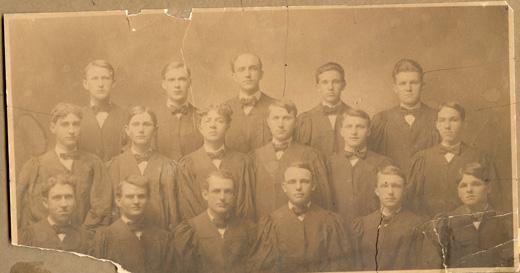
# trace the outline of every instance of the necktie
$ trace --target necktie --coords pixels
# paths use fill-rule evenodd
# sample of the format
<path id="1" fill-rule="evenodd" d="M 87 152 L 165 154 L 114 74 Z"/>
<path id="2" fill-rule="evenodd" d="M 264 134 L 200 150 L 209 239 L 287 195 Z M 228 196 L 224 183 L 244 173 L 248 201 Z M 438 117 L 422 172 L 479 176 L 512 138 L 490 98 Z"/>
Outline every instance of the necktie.
<path id="1" fill-rule="evenodd" d="M 91 108 L 95 114 L 97 114 L 101 112 L 109 112 L 110 108 L 110 104 L 102 104 L 100 105 L 92 105 Z"/>
<path id="2" fill-rule="evenodd" d="M 342 109 L 342 104 L 339 104 L 339 105 L 332 107 L 331 107 L 324 105 L 322 107 L 323 113 L 326 115 L 337 115 Z"/>
<path id="3" fill-rule="evenodd" d="M 252 96 L 250 97 L 244 98 L 240 98 L 240 101 L 242 105 L 242 107 L 251 106 L 255 106 L 258 101 L 256 97 Z"/>
<path id="4" fill-rule="evenodd" d="M 172 115 L 180 114 L 184 115 L 187 114 L 188 110 L 188 106 L 187 105 L 183 105 L 179 107 L 173 106 L 168 106 L 168 108 Z"/>
<path id="5" fill-rule="evenodd" d="M 143 154 L 134 154 L 134 156 L 137 162 L 137 164 L 140 164 L 141 163 L 149 160 L 151 156 L 151 153 L 147 153 Z"/>
<path id="6" fill-rule="evenodd" d="M 299 207 L 295 206 L 290 209 L 294 212 L 297 217 L 300 216 L 304 215 L 308 210 L 308 207 L 307 206 Z"/>
<path id="7" fill-rule="evenodd" d="M 225 153 L 225 150 L 223 149 L 221 150 L 220 150 L 216 152 L 207 152 L 208 157 L 212 160 L 221 160 L 223 157 Z"/>
<path id="8" fill-rule="evenodd" d="M 68 224 L 64 224 L 62 225 L 54 225 L 52 226 L 56 233 L 57 234 L 66 234 L 72 229 L 72 225 Z"/>
<path id="9" fill-rule="evenodd" d="M 459 144 L 456 145 L 448 147 L 443 145 L 440 145 L 440 148 L 441 154 L 451 153 L 457 155 L 459 155 L 461 151 L 461 145 Z"/>
<path id="10" fill-rule="evenodd" d="M 68 160 L 72 159 L 73 160 L 78 158 L 79 154 L 77 151 L 72 151 L 74 152 L 61 153 L 60 152 L 59 157 L 64 160 Z"/>
<path id="11" fill-rule="evenodd" d="M 356 157 L 362 159 L 366 158 L 367 150 L 361 151 L 357 150 L 359 151 L 344 151 L 344 153 L 347 159 L 353 159 L 351 158 Z"/>
<path id="12" fill-rule="evenodd" d="M 289 142 L 285 142 L 281 143 L 273 143 L 274 150 L 275 152 L 284 151 L 288 148 L 289 144 Z"/>

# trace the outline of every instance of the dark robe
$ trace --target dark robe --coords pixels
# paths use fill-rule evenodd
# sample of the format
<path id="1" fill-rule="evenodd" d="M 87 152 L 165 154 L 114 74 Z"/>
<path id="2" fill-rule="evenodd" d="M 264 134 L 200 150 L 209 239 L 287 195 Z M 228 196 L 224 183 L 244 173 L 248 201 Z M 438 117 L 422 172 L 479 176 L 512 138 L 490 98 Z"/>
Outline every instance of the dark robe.
<path id="1" fill-rule="evenodd" d="M 140 238 L 120 219 L 109 226 L 101 229 L 96 232 L 93 249 L 91 255 L 98 258 L 108 259 L 120 264 L 125 269 L 133 273 L 156 273 L 175 272 L 174 256 L 173 237 L 169 232 L 151 225 L 145 224 Z"/>
<path id="2" fill-rule="evenodd" d="M 249 267 L 252 272 L 264 271 L 271 272 L 321 272 L 349 270 L 353 268 L 352 246 L 344 229 L 342 221 L 339 215 L 323 209 L 316 205 L 312 204 L 306 213 L 303 221 L 299 220 L 292 210 L 286 205 L 275 211 L 270 215 L 261 219 L 258 229 L 259 235 L 251 258 Z"/>
<path id="3" fill-rule="evenodd" d="M 379 209 L 368 215 L 355 219 L 353 225 L 354 236 L 356 244 L 356 250 L 357 268 L 360 270 L 368 270 L 372 271 L 383 270 L 397 270 L 414 269 L 416 265 L 416 240 L 419 227 L 421 223 L 421 219 L 417 216 L 409 211 L 403 210 L 391 217 L 382 219 L 381 209 Z"/>
<path id="4" fill-rule="evenodd" d="M 368 150 L 365 158 L 360 158 L 353 167 L 350 162 L 342 152 L 335 153 L 329 157 L 328 163 L 331 185 L 332 199 L 335 206 L 334 210 L 341 215 L 344 220 L 347 224 L 357 217 L 361 217 L 370 214 L 379 207 L 379 202 L 377 197 L 374 192 L 377 181 L 377 174 L 378 168 L 391 164 L 391 159 Z"/>
<path id="5" fill-rule="evenodd" d="M 231 123 L 226 135 L 226 146 L 243 153 L 248 153 L 269 142 L 272 138 L 269 127 L 267 125 L 266 119 L 268 115 L 268 108 L 270 104 L 274 102 L 274 99 L 264 93 L 261 93 L 261 97 L 249 113 L 247 116 L 244 112 L 238 96 L 231 99 L 226 102 L 231 108 L 233 112 Z"/>
<path id="6" fill-rule="evenodd" d="M 73 175 L 76 179 L 75 197 L 76 199 L 76 211 L 72 218 L 72 224 L 77 225 L 83 224 L 87 228 L 92 229 L 102 225 L 107 225 L 110 220 L 112 205 L 112 185 L 104 165 L 102 161 L 95 155 L 82 151 L 78 151 L 78 158 L 74 160 L 71 172 L 60 162 L 57 153 L 53 149 L 40 156 L 32 158 L 24 165 L 16 182 L 16 190 L 17 194 L 16 198 L 18 222 L 18 227 L 24 227 L 46 218 L 48 213 L 42 202 L 42 188 L 50 177 L 55 175 L 64 173 Z"/>
<path id="7" fill-rule="evenodd" d="M 175 231 L 175 247 L 180 256 L 180 271 L 188 273 L 245 273 L 250 251 L 256 238 L 256 231 L 252 223 L 242 219 L 234 217 L 229 220 L 223 238 L 219 233 L 217 227 L 210 219 L 207 211 L 187 221 L 181 223 Z"/>
<path id="8" fill-rule="evenodd" d="M 302 144 L 308 145 L 316 149 L 325 156 L 328 156 L 335 152 L 343 149 L 344 145 L 344 140 L 340 133 L 343 119 L 342 113 L 351 107 L 342 102 L 341 103 L 336 119 L 334 127 L 332 127 L 329 118 L 324 112 L 323 108 L 324 108 L 323 104 L 321 103 L 310 110 L 298 116 L 298 124 L 296 132 L 296 141 Z"/>
<path id="9" fill-rule="evenodd" d="M 211 172 L 219 170 L 211 161 L 203 147 L 196 151 L 182 158 L 178 165 L 179 205 L 180 213 L 183 219 L 188 219 L 198 215 L 207 209 L 207 204 L 202 195 L 202 190 L 201 186 Z M 238 152 L 226 147 L 226 150 L 219 169 L 224 169 L 231 173 L 237 188 L 235 210 L 237 216 L 253 219 L 255 211 L 253 202 L 254 170 L 250 157 L 242 153 Z"/>
<path id="10" fill-rule="evenodd" d="M 169 159 L 156 152 L 153 152 L 144 171 L 143 176 L 147 177 L 150 183 L 150 197 L 145 212 L 145 221 L 151 223 L 160 228 L 172 230 L 178 222 L 179 218 L 178 212 L 176 175 L 176 169 L 173 162 Z M 130 175 L 141 175 L 136 159 L 129 148 L 128 150 L 114 158 L 108 165 L 109 173 L 115 188 L 122 180 Z M 119 218 L 118 213 L 115 219 Z"/>
<path id="11" fill-rule="evenodd" d="M 428 228 L 430 228 L 422 233 L 427 235 L 427 239 L 425 243 L 429 243 L 430 251 L 421 253 L 425 260 L 429 261 L 430 268 L 444 268 L 445 265 L 450 268 L 477 267 L 513 267 L 513 234 L 512 213 L 500 213 L 491 208 L 484 212 L 478 230 L 473 223 L 474 219 L 465 206 L 461 206 L 451 212 L 438 215 Z M 434 231 L 430 230 L 433 228 L 437 229 Z"/>
<path id="12" fill-rule="evenodd" d="M 315 149 L 307 146 L 292 142 L 284 152 L 281 158 L 277 160 L 273 145 L 270 143 L 262 147 L 255 150 L 254 157 L 255 175 L 256 179 L 255 196 L 256 214 L 258 218 L 266 216 L 288 202 L 287 196 L 282 189 L 281 184 L 284 180 L 284 172 L 291 163 L 296 162 L 307 162 L 311 165 L 317 188 L 313 196 L 313 201 L 322 207 L 329 208 L 332 206 L 330 189 L 326 166 L 323 159 Z"/>
<path id="13" fill-rule="evenodd" d="M 100 128 L 96 118 L 96 114 L 89 105 L 82 108 L 83 116 L 81 123 L 81 131 L 79 145 L 80 149 L 94 154 L 101 158 L 104 161 L 108 161 L 114 156 L 120 154 L 125 144 L 124 140 L 126 136 L 123 130 L 128 116 L 128 114 L 126 110 L 117 105 L 112 103 L 108 115 L 101 128 Z"/>
<path id="14" fill-rule="evenodd" d="M 415 155 L 409 172 L 410 196 L 413 198 L 412 205 L 415 211 L 420 215 L 429 216 L 430 218 L 439 213 L 450 211 L 458 207 L 460 203 L 458 196 L 457 185 L 458 187 L 457 178 L 459 175 L 459 171 L 465 164 L 475 162 L 480 163 L 487 168 L 490 181 L 492 189 L 490 197 L 491 204 L 496 207 L 503 207 L 501 200 L 502 192 L 500 181 L 497 175 L 495 166 L 487 156 L 478 150 L 462 142 L 461 147 L 460 154 L 454 156 L 449 164 L 440 148 L 440 144 L 426 150 L 421 151 Z"/>
<path id="15" fill-rule="evenodd" d="M 91 241 L 94 234 L 79 226 L 71 225 L 66 231 L 63 241 L 60 240 L 54 228 L 50 224 L 47 218 L 45 218 L 36 223 L 29 226 L 21 230 L 21 231 L 18 243 L 22 245 L 53 249 L 83 253 L 88 254 L 90 249 Z"/>
<path id="16" fill-rule="evenodd" d="M 369 147 L 374 151 L 380 154 L 390 157 L 395 164 L 403 170 L 407 170 L 411 159 L 414 154 L 419 151 L 433 146 L 439 143 L 440 139 L 436 130 L 436 125 L 437 111 L 424 104 L 422 104 L 415 115 L 415 120 L 411 127 L 406 122 L 404 118 L 405 114 L 399 106 L 390 109 L 379 113 L 374 116 L 372 120 L 371 133 L 369 140 Z"/>
<path id="17" fill-rule="evenodd" d="M 158 151 L 177 162 L 182 157 L 196 150 L 202 146 L 203 142 L 203 138 L 197 128 L 197 109 L 192 104 L 188 104 L 187 113 L 182 115 L 178 119 L 176 115 L 172 114 L 165 104 L 162 104 L 157 110 L 158 127 L 157 142 Z"/>

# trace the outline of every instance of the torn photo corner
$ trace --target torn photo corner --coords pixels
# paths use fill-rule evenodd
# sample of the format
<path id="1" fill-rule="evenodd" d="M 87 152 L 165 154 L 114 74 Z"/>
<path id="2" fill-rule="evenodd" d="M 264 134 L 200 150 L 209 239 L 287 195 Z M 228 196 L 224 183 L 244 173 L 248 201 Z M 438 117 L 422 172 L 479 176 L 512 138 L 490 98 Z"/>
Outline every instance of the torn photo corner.
<path id="1" fill-rule="evenodd" d="M 397 270 L 416 272 L 506 272 L 519 271 L 517 153 L 513 12 L 506 2 L 470 2 L 462 3 L 203 8 L 169 8 L 155 10 L 8 14 L 4 16 L 11 237 L 13 245 L 72 253 L 114 263 L 120 272 L 146 273 L 201 272 L 381 272 Z"/>

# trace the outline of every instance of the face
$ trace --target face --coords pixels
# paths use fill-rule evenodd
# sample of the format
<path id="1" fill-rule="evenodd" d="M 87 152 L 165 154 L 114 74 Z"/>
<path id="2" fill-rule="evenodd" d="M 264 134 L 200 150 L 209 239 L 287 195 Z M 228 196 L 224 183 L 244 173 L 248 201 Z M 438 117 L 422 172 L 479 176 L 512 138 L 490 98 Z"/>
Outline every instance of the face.
<path id="1" fill-rule="evenodd" d="M 83 83 L 84 88 L 89 91 L 91 97 L 95 99 L 100 101 L 105 100 L 110 96 L 110 92 L 114 85 L 114 81 L 113 76 L 109 70 L 105 68 L 96 66 L 90 66 L 86 73 Z"/>
<path id="2" fill-rule="evenodd" d="M 322 73 L 318 76 L 318 81 L 316 85 L 317 89 L 321 96 L 323 101 L 331 104 L 335 104 L 340 101 L 341 93 L 344 89 L 346 85 L 346 83 L 343 78 L 341 74 L 337 71 L 333 70 L 329 70 Z"/>
<path id="3" fill-rule="evenodd" d="M 131 140 L 133 144 L 140 145 L 146 145 L 150 144 L 155 132 L 156 128 L 152 118 L 149 113 L 144 113 L 134 115 L 129 122 L 129 124 L 125 126 L 126 133 Z"/>
<path id="4" fill-rule="evenodd" d="M 346 116 L 344 120 L 343 119 L 343 124 L 340 132 L 345 141 L 345 145 L 352 148 L 357 148 L 365 146 L 367 138 L 370 134 L 370 130 L 368 121 L 360 117 Z"/>
<path id="5" fill-rule="evenodd" d="M 490 189 L 488 184 L 478 178 L 474 176 L 465 174 L 461 180 L 458 185 L 458 195 L 460 199 L 465 205 L 469 206 L 482 205 L 487 203 L 487 197 L 490 192 Z"/>
<path id="6" fill-rule="evenodd" d="M 48 210 L 49 215 L 53 220 L 59 224 L 69 223 L 76 204 L 73 186 L 65 184 L 56 184 L 51 188 L 49 192 L 48 197 L 43 199 L 43 204 Z"/>
<path id="7" fill-rule="evenodd" d="M 51 122 L 50 126 L 50 130 L 55 136 L 57 144 L 61 145 L 68 148 L 75 148 L 77 144 L 80 134 L 80 129 L 81 119 L 74 114 L 71 113 L 63 118 L 59 118 L 56 122 Z"/>
<path id="8" fill-rule="evenodd" d="M 234 71 L 232 75 L 235 82 L 239 85 L 240 89 L 250 94 L 256 92 L 259 88 L 259 83 L 262 78 L 263 74 L 260 63 L 259 59 L 255 55 L 249 54 L 243 54 L 238 57 L 234 63 Z"/>
<path id="9" fill-rule="evenodd" d="M 312 192 L 315 190 L 315 186 L 312 180 L 312 174 L 308 170 L 294 167 L 289 167 L 286 171 L 284 176 L 285 180 L 282 184 L 282 189 L 286 194 L 291 203 L 297 206 L 302 206 L 307 204 L 310 200 Z"/>
<path id="10" fill-rule="evenodd" d="M 452 108 L 447 107 L 443 107 L 438 113 L 436 127 L 440 135 L 442 140 L 448 142 L 452 143 L 458 141 L 460 137 L 460 133 L 463 126 L 463 122 L 459 112 Z"/>
<path id="11" fill-rule="evenodd" d="M 147 189 L 145 188 L 139 187 L 129 183 L 123 183 L 121 189 L 121 196 L 116 198 L 116 204 L 119 208 L 121 213 L 125 216 L 130 219 L 135 219 L 139 218 L 143 215 L 148 199 Z"/>
<path id="12" fill-rule="evenodd" d="M 225 136 L 226 131 L 228 127 L 225 117 L 221 115 L 217 112 L 212 110 L 208 112 L 206 116 L 203 116 L 200 122 L 199 129 L 205 140 L 212 141 L 216 141 L 223 140 Z"/>
<path id="13" fill-rule="evenodd" d="M 270 107 L 269 115 L 267 119 L 267 123 L 274 139 L 282 141 L 289 139 L 292 135 L 294 131 L 295 125 L 295 121 L 296 119 L 294 113 L 289 113 L 286 109 L 279 107 Z"/>
<path id="14" fill-rule="evenodd" d="M 187 70 L 182 67 L 178 67 L 180 68 L 175 68 L 170 70 L 166 73 L 162 82 L 162 86 L 166 93 L 169 99 L 176 102 L 183 103 L 186 101 L 188 95 L 188 91 L 191 84 L 191 80 Z"/>
<path id="15" fill-rule="evenodd" d="M 408 106 L 415 106 L 420 102 L 422 86 L 422 82 L 421 75 L 417 72 L 401 72 L 395 75 L 394 84 L 394 90 L 401 104 Z"/>
<path id="16" fill-rule="evenodd" d="M 213 212 L 217 214 L 224 214 L 228 213 L 231 209 L 235 200 L 233 181 L 228 179 L 224 179 L 216 177 L 211 177 L 208 182 L 208 190 L 203 190 L 202 194 L 204 199 L 208 202 L 208 208 Z"/>
<path id="17" fill-rule="evenodd" d="M 378 175 L 377 186 L 375 190 L 375 194 L 379 197 L 380 203 L 383 207 L 390 208 L 399 208 L 403 197 L 404 189 L 404 180 L 400 176 L 396 175 Z"/>

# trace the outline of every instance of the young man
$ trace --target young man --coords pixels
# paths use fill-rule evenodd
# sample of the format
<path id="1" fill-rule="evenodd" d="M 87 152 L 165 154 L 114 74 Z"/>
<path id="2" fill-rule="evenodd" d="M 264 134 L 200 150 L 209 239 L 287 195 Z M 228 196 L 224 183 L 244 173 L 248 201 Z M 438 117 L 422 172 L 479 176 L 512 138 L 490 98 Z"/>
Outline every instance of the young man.
<path id="1" fill-rule="evenodd" d="M 158 149 L 168 157 L 178 162 L 181 157 L 194 151 L 201 147 L 203 143 L 203 139 L 197 128 L 196 114 L 197 110 L 188 100 L 188 95 L 191 85 L 191 74 L 190 69 L 181 62 L 172 62 L 165 66 L 162 72 L 162 86 L 166 95 L 166 101 L 158 110 L 158 121 L 159 128 L 157 136 L 157 143 Z"/>
<path id="2" fill-rule="evenodd" d="M 256 272 L 264 270 L 268 272 L 303 272 L 342 271 L 352 269 L 352 260 L 351 246 L 339 215 L 323 209 L 311 201 L 312 192 L 316 189 L 311 168 L 307 163 L 295 162 L 287 168 L 282 186 L 289 199 L 288 203 L 261 220 L 259 227 L 259 234 L 250 263 L 250 271 Z"/>
<path id="3" fill-rule="evenodd" d="M 125 110 L 111 101 L 111 95 L 112 89 L 115 85 L 115 79 L 114 70 L 111 64 L 104 60 L 94 60 L 85 67 L 83 86 L 89 93 L 89 105 L 82 108 L 83 116 L 81 127 L 82 132 L 79 144 L 80 149 L 94 154 L 98 156 L 104 161 L 108 161 L 114 156 L 120 153 L 123 147 L 123 129 L 126 116 Z"/>
<path id="4" fill-rule="evenodd" d="M 367 113 L 361 110 L 349 108 L 342 115 L 342 121 L 338 126 L 345 143 L 343 151 L 334 153 L 328 159 L 329 177 L 331 181 L 332 200 L 335 205 L 335 211 L 342 216 L 346 223 L 350 223 L 355 218 L 367 215 L 371 213 L 378 208 L 378 204 L 377 197 L 374 193 L 373 187 L 376 183 L 377 179 L 377 169 L 390 164 L 390 159 L 374 152 L 367 148 L 367 139 L 371 133 L 370 128 L 370 119 Z"/>
<path id="5" fill-rule="evenodd" d="M 456 192 L 456 180 L 458 176 L 458 171 L 466 164 L 470 162 L 479 162 L 489 171 L 489 179 L 493 180 L 494 188 L 491 197 L 491 203 L 498 208 L 502 208 L 503 204 L 507 204 L 502 198 L 500 182 L 498 181 L 494 165 L 485 154 L 463 142 L 461 136 L 465 118 L 465 110 L 460 104 L 453 102 L 440 104 L 437 116 L 436 127 L 440 134 L 441 138 L 441 143 L 420 152 L 415 155 L 412 161 L 409 180 L 411 184 L 413 207 L 418 214 L 431 217 L 439 213 L 453 210 L 458 207 L 459 201 Z"/>
<path id="6" fill-rule="evenodd" d="M 177 228 L 175 234 L 175 245 L 177 251 L 180 255 L 179 260 L 183 262 L 180 267 L 182 272 L 199 273 L 209 272 L 218 273 L 241 273 L 246 272 L 247 259 L 249 258 L 249 252 L 253 245 L 256 238 L 256 233 L 252 223 L 233 215 L 233 209 L 236 190 L 232 175 L 224 171 L 211 172 L 202 186 L 202 195 L 207 204 L 208 209 L 197 216 L 180 224 Z"/>
<path id="7" fill-rule="evenodd" d="M 55 144 L 54 148 L 39 156 L 31 159 L 24 165 L 16 182 L 16 196 L 18 223 L 18 227 L 23 227 L 41 220 L 47 217 L 47 211 L 41 202 L 42 186 L 48 181 L 49 177 L 62 173 L 74 175 L 77 183 L 75 188 L 76 206 L 76 212 L 72 217 L 72 224 L 79 225 L 83 224 L 87 228 L 92 229 L 109 223 L 112 205 L 112 187 L 103 163 L 97 156 L 77 149 L 82 117 L 81 109 L 73 104 L 59 103 L 51 112 L 50 132 L 55 136 Z"/>
<path id="8" fill-rule="evenodd" d="M 108 167 L 112 182 L 117 186 L 117 182 L 130 175 L 141 175 L 147 177 L 150 183 L 150 197 L 145 214 L 145 221 L 163 229 L 169 229 L 173 230 L 178 221 L 177 198 L 176 170 L 172 161 L 152 149 L 152 139 L 156 136 L 157 130 L 157 119 L 154 113 L 149 109 L 142 106 L 134 106 L 130 111 L 125 127 L 125 131 L 130 141 L 130 148 L 114 158 L 109 162 Z"/>
<path id="9" fill-rule="evenodd" d="M 436 230 L 423 233 L 428 235 L 426 242 L 432 245 L 435 252 L 424 252 L 422 256 L 430 256 L 430 261 L 436 261 L 431 268 L 482 267 L 513 267 L 513 229 L 511 213 L 499 213 L 488 203 L 488 196 L 491 191 L 491 182 L 488 178 L 488 170 L 479 163 L 473 162 L 464 165 L 460 171 L 455 183 L 457 193 L 462 205 L 452 211 L 438 215 L 430 227 Z"/>
<path id="10" fill-rule="evenodd" d="M 121 217 L 115 222 L 109 226 L 99 230 L 96 233 L 92 255 L 99 258 L 108 259 L 120 264 L 125 269 L 134 273 L 161 273 L 174 271 L 174 255 L 172 238 L 168 232 L 157 227 L 153 224 L 146 222 L 144 218 L 146 208 L 150 199 L 150 186 L 147 177 L 136 175 L 131 175 L 120 182 L 116 188 L 116 204 L 121 213 Z"/>
<path id="11" fill-rule="evenodd" d="M 182 158 L 178 166 L 179 177 L 178 175 L 180 211 L 183 219 L 188 219 L 196 216 L 203 212 L 207 209 L 207 205 L 202 195 L 201 186 L 206 179 L 209 173 L 219 170 L 226 170 L 232 174 L 233 180 L 237 182 L 235 212 L 238 217 L 254 218 L 253 194 L 254 178 L 254 169 L 251 161 L 249 157 L 228 147 L 224 143 L 225 136 L 230 124 L 232 111 L 228 105 L 211 105 L 206 109 L 199 111 L 200 119 L 198 127 L 204 138 L 204 145 L 196 151 Z"/>
<path id="12" fill-rule="evenodd" d="M 274 99 L 260 91 L 260 81 L 263 76 L 262 63 L 259 57 L 251 53 L 243 53 L 234 58 L 231 63 L 232 76 L 239 88 L 239 95 L 225 102 L 231 107 L 233 112 L 232 119 L 229 130 L 226 136 L 226 145 L 231 148 L 244 153 L 248 153 L 270 141 L 271 137 L 270 132 L 265 122 L 269 105 L 273 102 Z"/>
<path id="13" fill-rule="evenodd" d="M 21 231 L 19 244 L 24 245 L 46 248 L 77 252 L 88 253 L 92 236 L 86 229 L 72 223 L 72 218 L 76 211 L 76 199 L 75 195 L 76 189 L 76 185 L 73 177 L 66 174 L 59 174 L 49 178 L 47 182 L 42 188 L 42 198 L 43 206 L 48 210 L 48 217 L 34 224 L 29 226 Z"/>
<path id="14" fill-rule="evenodd" d="M 435 127 L 436 114 L 435 110 L 421 102 L 422 89 L 424 84 L 423 79 L 423 69 L 416 61 L 407 59 L 401 59 L 395 66 L 393 72 L 394 85 L 393 89 L 399 101 L 399 105 L 387 110 L 380 112 L 373 117 L 371 137 L 369 143 L 372 150 L 383 155 L 390 157 L 397 166 L 404 170 L 408 170 L 411 158 L 416 152 L 430 147 L 438 143 L 439 139 Z"/>
<path id="15" fill-rule="evenodd" d="M 406 186 L 405 175 L 397 166 L 389 165 L 382 168 L 377 174 L 375 193 L 379 198 L 380 208 L 368 215 L 355 220 L 353 227 L 356 244 L 356 254 L 359 270 L 397 270 L 414 269 L 416 265 L 416 243 L 418 228 L 421 223 L 420 218 L 403 207 L 403 202 Z"/>
<path id="16" fill-rule="evenodd" d="M 316 72 L 316 88 L 321 98 L 321 103 L 309 111 L 300 115 L 296 140 L 301 143 L 314 147 L 324 155 L 328 156 L 337 151 L 341 150 L 343 146 L 343 140 L 339 134 L 342 116 L 343 112 L 350 107 L 341 100 L 341 95 L 346 86 L 345 73 L 343 67 L 337 63 L 329 62 L 319 67 Z"/>
<path id="17" fill-rule="evenodd" d="M 297 108 L 293 102 L 286 100 L 276 100 L 269 107 L 267 123 L 273 137 L 271 142 L 255 150 L 254 155 L 255 175 L 256 179 L 255 196 L 256 215 L 259 217 L 266 216 L 277 209 L 282 205 L 287 203 L 287 196 L 282 190 L 281 184 L 283 180 L 284 172 L 291 163 L 296 162 L 310 162 L 315 179 L 317 188 L 313 196 L 313 201 L 327 209 L 331 207 L 330 191 L 327 174 L 327 170 L 324 161 L 316 150 L 308 146 L 303 145 L 293 141 L 293 136 L 296 124 Z"/>

